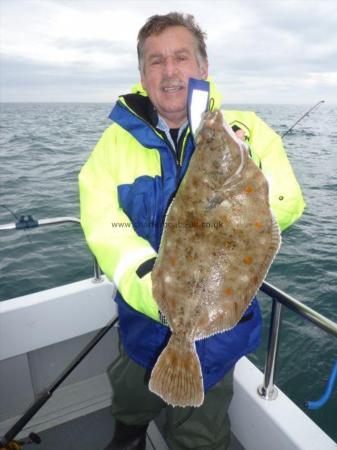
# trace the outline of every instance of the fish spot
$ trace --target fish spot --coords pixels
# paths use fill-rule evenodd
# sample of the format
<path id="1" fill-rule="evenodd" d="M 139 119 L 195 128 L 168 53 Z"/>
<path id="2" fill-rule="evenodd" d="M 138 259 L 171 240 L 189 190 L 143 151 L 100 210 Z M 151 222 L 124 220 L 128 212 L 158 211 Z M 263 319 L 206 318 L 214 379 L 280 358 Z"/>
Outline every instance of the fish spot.
<path id="1" fill-rule="evenodd" d="M 237 245 L 235 241 L 232 239 L 228 239 L 223 242 L 223 244 L 224 248 L 228 250 L 233 250 L 236 246 Z"/>
<path id="2" fill-rule="evenodd" d="M 257 275 L 256 275 L 252 278 L 252 282 L 255 284 L 257 284 L 259 280 Z"/>
<path id="3" fill-rule="evenodd" d="M 170 265 L 175 266 L 176 266 L 177 262 L 177 261 L 176 257 L 170 257 L 169 260 Z"/>
<path id="4" fill-rule="evenodd" d="M 249 281 L 249 277 L 246 275 L 241 275 L 240 278 L 241 281 L 244 282 L 248 282 Z"/>
<path id="5" fill-rule="evenodd" d="M 231 207 L 231 203 L 227 200 L 223 200 L 225 201 L 222 201 L 221 205 L 223 208 L 227 208 Z"/>
<path id="6" fill-rule="evenodd" d="M 262 223 L 258 221 L 255 222 L 255 226 L 257 229 L 261 229 L 262 227 Z"/>
<path id="7" fill-rule="evenodd" d="M 251 256 L 247 255 L 243 258 L 243 263 L 249 265 L 252 263 L 253 259 Z"/>
<path id="8" fill-rule="evenodd" d="M 245 190 L 246 193 L 252 193 L 254 190 L 252 186 L 250 185 L 248 185 Z"/>
<path id="9" fill-rule="evenodd" d="M 233 289 L 231 287 L 227 287 L 229 288 L 226 288 L 225 293 L 227 296 L 231 296 L 233 293 Z"/>
<path id="10" fill-rule="evenodd" d="M 191 183 L 192 181 L 192 185 L 195 187 L 198 186 L 199 180 L 197 177 L 193 177 Z"/>

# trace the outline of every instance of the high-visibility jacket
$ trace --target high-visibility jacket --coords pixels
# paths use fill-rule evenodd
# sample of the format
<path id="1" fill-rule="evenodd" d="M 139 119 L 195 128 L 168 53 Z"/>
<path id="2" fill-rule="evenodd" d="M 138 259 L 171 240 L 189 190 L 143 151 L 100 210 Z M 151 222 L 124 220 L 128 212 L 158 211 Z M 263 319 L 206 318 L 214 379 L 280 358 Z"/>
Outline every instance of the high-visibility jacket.
<path id="1" fill-rule="evenodd" d="M 194 150 L 194 145 L 188 128 L 181 141 L 179 159 L 162 132 L 156 129 L 157 119 L 156 113 L 145 91 L 138 84 L 131 94 L 120 97 L 110 115 L 113 123 L 103 134 L 79 175 L 81 212 L 81 224 L 91 251 L 95 254 L 100 266 L 109 279 L 113 280 L 118 290 L 116 298 L 119 310 L 120 334 L 124 348 L 131 358 L 144 367 L 152 368 L 159 354 L 166 344 L 171 331 L 160 322 L 158 307 L 153 298 L 150 267 L 149 261 L 154 260 L 158 252 L 166 211 L 187 169 L 189 161 Z M 243 129 L 247 135 L 252 159 L 261 167 L 269 182 L 271 208 L 282 230 L 292 224 L 303 213 L 304 203 L 300 189 L 286 155 L 280 137 L 252 112 L 234 111 L 223 111 L 226 121 Z M 206 390 L 219 381 L 240 357 L 254 350 L 259 343 L 261 327 L 261 315 L 255 298 L 240 323 L 229 331 L 198 341 L 196 345 L 201 364 Z M 222 102 L 212 82 L 211 93 L 213 108 L 219 108 Z"/>

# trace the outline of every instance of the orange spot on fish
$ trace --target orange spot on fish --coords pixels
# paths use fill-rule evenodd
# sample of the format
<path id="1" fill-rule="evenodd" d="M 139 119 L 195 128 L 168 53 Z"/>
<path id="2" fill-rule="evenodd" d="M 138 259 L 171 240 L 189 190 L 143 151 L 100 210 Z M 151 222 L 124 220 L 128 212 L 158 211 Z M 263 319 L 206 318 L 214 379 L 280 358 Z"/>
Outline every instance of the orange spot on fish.
<path id="1" fill-rule="evenodd" d="M 227 289 L 226 287 L 225 294 L 229 296 L 233 294 L 233 289 L 230 287 L 228 287 Z"/>
<path id="2" fill-rule="evenodd" d="M 255 222 L 255 227 L 258 229 L 262 228 L 262 223 L 258 221 Z"/>
<path id="3" fill-rule="evenodd" d="M 250 185 L 248 185 L 245 190 L 247 193 L 250 193 L 254 191 L 253 187 Z"/>
<path id="4" fill-rule="evenodd" d="M 252 257 L 247 255 L 247 257 L 246 255 L 243 259 L 244 264 L 247 264 L 248 265 L 252 263 L 253 259 Z"/>
<path id="5" fill-rule="evenodd" d="M 176 266 L 177 262 L 177 261 L 176 257 L 170 257 L 169 260 L 170 265 L 175 266 Z"/>

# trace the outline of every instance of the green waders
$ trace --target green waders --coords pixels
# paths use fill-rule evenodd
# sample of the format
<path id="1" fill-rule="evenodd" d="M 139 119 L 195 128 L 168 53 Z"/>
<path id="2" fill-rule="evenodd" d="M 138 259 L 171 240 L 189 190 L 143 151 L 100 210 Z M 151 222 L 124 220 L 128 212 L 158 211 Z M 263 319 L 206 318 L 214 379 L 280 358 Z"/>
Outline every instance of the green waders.
<path id="1" fill-rule="evenodd" d="M 148 423 L 153 419 L 165 408 L 166 415 L 165 438 L 170 450 L 183 450 L 187 449 L 202 450 L 224 450 L 228 448 L 230 441 L 230 424 L 227 412 L 233 395 L 233 370 L 207 392 L 204 402 L 201 407 L 197 408 L 188 407 L 184 408 L 168 406 L 161 398 L 149 391 L 148 384 L 150 372 L 137 364 L 126 355 L 124 349 L 120 345 L 120 355 L 110 368 L 108 373 L 113 390 L 112 405 L 112 413 L 115 418 L 126 425 L 143 425 Z"/>

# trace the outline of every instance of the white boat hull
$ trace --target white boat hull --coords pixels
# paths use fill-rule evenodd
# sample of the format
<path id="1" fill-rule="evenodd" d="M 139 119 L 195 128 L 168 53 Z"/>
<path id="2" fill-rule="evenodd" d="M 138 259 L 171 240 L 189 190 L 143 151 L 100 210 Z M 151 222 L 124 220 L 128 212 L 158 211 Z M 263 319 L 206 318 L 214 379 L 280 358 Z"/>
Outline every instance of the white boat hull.
<path id="1" fill-rule="evenodd" d="M 99 330 L 110 322 L 118 314 L 113 299 L 116 288 L 105 279 L 102 283 L 93 283 L 90 279 L 6 301 L 0 303 L 0 368 L 1 390 L 0 417 L 0 437 L 8 430 L 43 390 L 47 388 Z M 296 450 L 337 449 L 336 443 L 332 440 L 286 396 L 280 390 L 276 400 L 266 401 L 257 394 L 257 388 L 262 382 L 262 373 L 246 358 L 242 358 L 236 366 L 234 374 L 234 396 L 230 409 L 230 416 L 234 435 L 246 450 Z M 109 406 L 112 391 L 105 372 L 117 355 L 116 329 L 112 329 L 63 384 L 57 389 L 52 397 L 28 424 L 20 436 L 24 437 L 32 431 L 39 432 Z"/>

